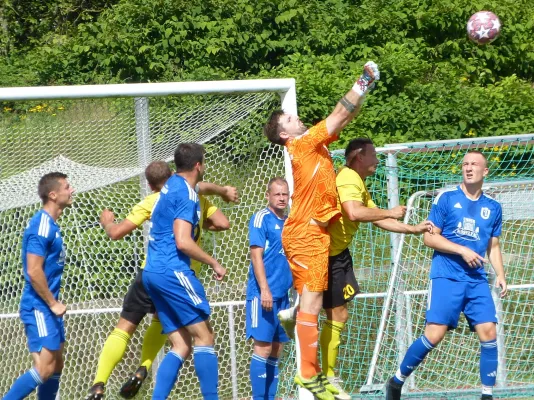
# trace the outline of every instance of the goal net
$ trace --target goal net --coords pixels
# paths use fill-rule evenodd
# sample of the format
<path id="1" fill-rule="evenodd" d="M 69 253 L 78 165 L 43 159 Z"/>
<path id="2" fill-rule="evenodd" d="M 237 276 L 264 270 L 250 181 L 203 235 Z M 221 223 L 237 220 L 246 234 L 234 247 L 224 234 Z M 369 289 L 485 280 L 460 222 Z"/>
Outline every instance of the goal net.
<path id="1" fill-rule="evenodd" d="M 236 186 L 242 199 L 238 205 L 229 205 L 216 198 L 211 198 L 232 223 L 230 231 L 216 233 L 204 232 L 202 246 L 228 269 L 225 281 L 216 283 L 207 267 L 203 268 L 200 275 L 212 307 L 211 321 L 216 333 L 215 349 L 219 357 L 221 398 L 245 397 L 250 390 L 246 371 L 252 347 L 245 340 L 245 285 L 248 269 L 248 221 L 252 214 L 265 206 L 266 183 L 274 176 L 285 176 L 284 154 L 281 147 L 271 145 L 263 138 L 262 127 L 272 110 L 283 107 L 295 113 L 294 80 L 267 80 L 261 81 L 186 83 L 186 90 L 179 84 L 113 85 L 106 89 L 113 98 L 76 99 L 69 98 L 40 100 L 6 101 L 2 104 L 0 171 L 0 369 L 0 393 L 5 393 L 15 379 L 31 366 L 23 326 L 17 315 L 23 282 L 20 254 L 23 231 L 28 221 L 40 206 L 36 191 L 38 178 L 49 171 L 66 172 L 76 191 L 73 207 L 66 210 L 59 221 L 67 249 L 62 298 L 69 310 L 65 318 L 66 339 L 65 366 L 60 385 L 61 399 L 79 399 L 84 397 L 92 383 L 103 344 L 118 320 L 123 298 L 144 257 L 144 237 L 142 228 L 120 241 L 110 241 L 98 223 L 100 210 L 110 208 L 122 220 L 135 204 L 148 193 L 143 174 L 145 165 L 154 160 L 171 161 L 178 143 L 191 141 L 204 144 L 207 151 L 205 181 Z M 138 366 L 142 337 L 149 321 L 147 317 L 131 339 L 126 356 L 113 373 L 106 387 L 107 399 L 117 399 L 120 386 Z M 198 383 L 191 361 L 187 361 L 171 398 L 192 399 L 201 397 Z M 63 98 L 68 89 L 71 97 L 84 97 L 92 87 L 74 88 L 47 89 Z M 148 398 L 153 388 L 153 380 L 150 376 L 138 398 Z M 155 87 L 168 94 L 174 91 L 180 94 L 163 96 L 143 96 L 142 89 L 155 94 Z M 16 89 L 2 90 L 1 100 L 15 97 Z M 137 91 L 137 98 L 125 97 L 122 91 L 133 88 Z M 29 93 L 35 98 L 42 88 L 37 88 Z M 201 94 L 187 93 L 188 87 Z"/>
<path id="2" fill-rule="evenodd" d="M 480 150 L 488 157 L 490 171 L 487 181 L 486 192 L 501 202 L 504 210 L 503 234 L 500 239 L 504 257 L 509 293 L 503 300 L 495 298 L 499 314 L 498 337 L 500 362 L 495 393 L 499 398 L 519 396 L 530 399 L 534 394 L 533 376 L 531 370 L 534 326 L 531 322 L 534 318 L 532 303 L 534 296 L 534 181 L 534 135 L 513 136 L 393 145 L 377 149 L 380 164 L 375 175 L 367 179 L 367 185 L 372 197 L 380 208 L 389 208 L 398 204 L 409 205 L 405 222 L 415 225 L 428 217 L 433 196 L 441 189 L 459 184 L 461 180 L 461 160 L 468 150 Z M 362 291 L 349 306 L 349 319 L 343 332 L 336 371 L 346 391 L 358 399 L 383 398 L 384 383 L 394 374 L 408 347 L 423 332 L 428 276 L 432 253 L 423 243 L 421 236 L 391 234 L 370 224 L 361 224 L 350 248 L 356 277 Z M 480 380 L 478 375 L 479 341 L 462 320 L 457 330 L 450 333 L 406 383 L 404 397 L 423 399 L 480 399 Z M 295 370 L 293 347 L 285 362 L 290 363 L 282 379 L 280 392 L 294 397 L 298 397 L 292 380 Z M 343 151 L 333 151 L 336 166 L 344 165 Z"/>

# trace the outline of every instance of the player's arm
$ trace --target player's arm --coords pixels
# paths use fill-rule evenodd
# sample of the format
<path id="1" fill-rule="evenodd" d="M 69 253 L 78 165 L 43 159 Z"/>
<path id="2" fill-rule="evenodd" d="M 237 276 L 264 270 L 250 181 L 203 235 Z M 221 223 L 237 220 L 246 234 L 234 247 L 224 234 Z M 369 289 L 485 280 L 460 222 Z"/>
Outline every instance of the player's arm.
<path id="1" fill-rule="evenodd" d="M 407 234 L 421 234 L 427 232 L 432 232 L 433 227 L 433 223 L 430 221 L 424 221 L 416 225 L 406 224 L 397 220 L 390 218 L 385 219 L 373 222 L 374 225 L 380 228 L 391 232 Z"/>
<path id="2" fill-rule="evenodd" d="M 366 207 L 361 201 L 351 200 L 342 202 L 342 207 L 345 214 L 352 222 L 374 222 L 390 218 L 394 219 L 398 219 L 403 217 L 406 211 L 406 206 L 397 206 L 389 210 L 381 209 L 377 207 Z"/>
<path id="3" fill-rule="evenodd" d="M 185 220 L 175 218 L 173 226 L 173 231 L 177 248 L 191 258 L 201 262 L 202 263 L 211 266 L 215 274 L 215 278 L 218 280 L 222 280 L 226 272 L 226 270 L 220 265 L 216 259 L 212 257 L 201 249 L 194 240 L 191 235 L 192 229 L 192 224 Z"/>
<path id="4" fill-rule="evenodd" d="M 502 254 L 498 237 L 492 237 L 489 243 L 487 248 L 487 252 L 488 258 L 496 274 L 496 286 L 501 287 L 501 297 L 505 296 L 507 292 L 507 286 L 504 269 Z"/>
<path id="5" fill-rule="evenodd" d="M 236 187 L 228 186 L 221 186 L 213 183 L 205 182 L 198 182 L 198 193 L 201 195 L 216 195 L 221 197 L 224 201 L 228 202 L 239 203 L 239 195 Z"/>
<path id="6" fill-rule="evenodd" d="M 272 311 L 273 300 L 267 280 L 266 275 L 263 259 L 264 248 L 257 246 L 251 246 L 250 251 L 251 256 L 251 260 L 255 277 L 260 289 L 262 307 L 267 311 Z"/>
<path id="7" fill-rule="evenodd" d="M 328 132 L 331 136 L 335 135 L 337 136 L 344 127 L 349 124 L 352 120 L 360 111 L 366 92 L 375 80 L 379 80 L 380 74 L 377 65 L 373 62 L 367 62 L 364 67 L 364 71 L 353 87 L 337 104 L 334 110 L 326 119 L 326 125 Z"/>
<path id="8" fill-rule="evenodd" d="M 108 237 L 113 240 L 119 240 L 134 231 L 138 226 L 128 219 L 125 219 L 117 223 L 114 222 L 115 218 L 114 213 L 107 209 L 104 209 L 100 216 L 100 222 Z"/>
<path id="9" fill-rule="evenodd" d="M 473 268 L 482 267 L 486 261 L 482 256 L 467 247 L 454 243 L 441 235 L 442 229 L 436 226 L 433 226 L 432 233 L 428 232 L 424 233 L 423 239 L 425 245 L 442 253 L 453 254 L 460 255 L 468 265 L 468 266 Z"/>
<path id="10" fill-rule="evenodd" d="M 217 209 L 214 213 L 203 222 L 202 228 L 206 230 L 215 231 L 221 231 L 228 230 L 231 226 L 228 219 L 221 210 Z"/>
<path id="11" fill-rule="evenodd" d="M 65 314 L 66 310 L 66 306 L 56 300 L 49 288 L 44 271 L 44 257 L 30 253 L 26 253 L 27 259 L 27 271 L 31 286 L 36 292 L 57 316 L 61 316 Z"/>

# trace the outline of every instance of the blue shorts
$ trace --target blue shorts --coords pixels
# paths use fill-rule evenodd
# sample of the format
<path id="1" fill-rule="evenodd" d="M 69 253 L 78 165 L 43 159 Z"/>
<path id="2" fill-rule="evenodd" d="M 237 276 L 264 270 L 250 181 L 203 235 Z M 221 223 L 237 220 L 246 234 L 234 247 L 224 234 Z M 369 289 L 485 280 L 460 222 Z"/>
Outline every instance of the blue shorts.
<path id="1" fill-rule="evenodd" d="M 261 305 L 261 300 L 259 296 L 247 301 L 246 306 L 246 339 L 252 338 L 261 341 L 270 343 L 277 342 L 284 343 L 290 340 L 280 324 L 277 315 L 279 311 L 290 307 L 289 298 L 287 295 L 281 299 L 273 300 L 273 306 L 271 311 L 264 310 Z"/>
<path id="2" fill-rule="evenodd" d="M 30 310 L 26 309 L 20 309 L 20 316 L 25 328 L 25 332 L 28 340 L 28 345 L 30 353 L 39 352 L 44 348 L 52 351 L 60 350 L 61 344 L 65 342 L 65 334 L 63 317 L 57 317 L 50 309 L 44 310 L 34 308 Z"/>
<path id="3" fill-rule="evenodd" d="M 474 331 L 474 327 L 479 324 L 491 322 L 498 323 L 495 306 L 491 294 L 488 282 L 484 281 L 475 283 L 462 281 L 455 281 L 445 278 L 435 278 L 430 281 L 427 304 L 426 319 L 426 323 L 433 323 L 448 326 L 449 330 L 457 327 L 461 311 L 463 312 L 471 330 Z"/>
<path id="4" fill-rule="evenodd" d="M 186 326 L 191 325 L 207 320 L 210 314 L 210 307 L 203 286 L 197 278 L 192 270 L 182 271 L 176 271 L 168 269 L 161 274 L 144 270 L 142 277 L 144 287 L 154 303 L 160 321 L 163 327 L 163 333 L 167 334 Z"/>

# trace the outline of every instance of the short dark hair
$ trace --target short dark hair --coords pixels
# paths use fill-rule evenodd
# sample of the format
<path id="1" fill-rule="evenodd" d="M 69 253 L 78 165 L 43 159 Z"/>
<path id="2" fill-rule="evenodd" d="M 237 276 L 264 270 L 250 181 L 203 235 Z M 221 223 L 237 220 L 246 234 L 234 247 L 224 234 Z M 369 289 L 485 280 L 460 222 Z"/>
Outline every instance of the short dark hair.
<path id="1" fill-rule="evenodd" d="M 67 175 L 63 173 L 59 172 L 52 172 L 44 175 L 40 178 L 38 185 L 38 194 L 42 201 L 43 205 L 47 203 L 49 199 L 48 196 L 50 192 L 58 189 L 60 184 L 60 179 L 67 179 Z"/>
<path id="2" fill-rule="evenodd" d="M 361 150 L 361 154 L 365 154 L 365 149 L 368 144 L 373 145 L 373 141 L 369 138 L 363 137 L 359 137 L 361 138 L 356 138 L 351 140 L 348 144 L 345 151 L 345 160 L 348 160 L 349 156 L 356 150 Z"/>
<path id="3" fill-rule="evenodd" d="M 267 190 L 269 193 L 271 189 L 273 184 L 275 183 L 284 184 L 288 186 L 289 188 L 289 185 L 286 179 L 281 177 L 275 177 L 270 179 L 267 185 Z"/>
<path id="4" fill-rule="evenodd" d="M 205 151 L 203 146 L 199 144 L 195 143 L 181 143 L 177 148 L 174 154 L 174 160 L 176 168 L 176 172 L 185 172 L 193 170 L 193 169 L 197 163 L 203 163 Z"/>
<path id="5" fill-rule="evenodd" d="M 481 151 L 477 150 L 470 150 L 465 154 L 477 154 L 481 155 L 484 158 L 486 167 L 488 166 L 488 162 L 487 158 Z"/>
<path id="6" fill-rule="evenodd" d="M 145 176 L 148 182 L 153 188 L 160 189 L 172 174 L 172 172 L 169 166 L 166 162 L 162 161 L 153 161 L 146 167 L 145 172 Z"/>
<path id="7" fill-rule="evenodd" d="M 284 145 L 285 142 L 286 141 L 280 138 L 280 133 L 282 129 L 282 126 L 280 122 L 280 117 L 285 114 L 283 110 L 277 110 L 272 113 L 267 122 L 264 126 L 263 130 L 265 135 L 268 139 L 272 143 L 280 145 Z"/>

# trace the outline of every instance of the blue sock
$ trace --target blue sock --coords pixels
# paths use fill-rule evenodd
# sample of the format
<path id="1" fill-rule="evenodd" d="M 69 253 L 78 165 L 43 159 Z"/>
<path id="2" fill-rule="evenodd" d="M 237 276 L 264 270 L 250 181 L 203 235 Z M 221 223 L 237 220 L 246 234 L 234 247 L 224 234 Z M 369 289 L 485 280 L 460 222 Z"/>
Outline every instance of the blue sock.
<path id="1" fill-rule="evenodd" d="M 411 344 L 401 364 L 394 377 L 394 381 L 399 384 L 403 384 L 405 380 L 417 367 L 424 359 L 429 352 L 436 347 L 423 335 Z"/>
<path id="2" fill-rule="evenodd" d="M 55 373 L 46 381 L 37 388 L 37 400 L 55 400 L 57 393 L 59 389 L 59 384 L 61 373 Z"/>
<path id="3" fill-rule="evenodd" d="M 251 358 L 250 369 L 249 371 L 250 375 L 250 379 L 252 390 L 252 396 L 253 400 L 263 400 L 267 398 L 267 383 L 266 385 L 267 377 L 267 359 L 260 356 L 254 353 Z"/>
<path id="4" fill-rule="evenodd" d="M 167 399 L 173 388 L 184 361 L 180 355 L 171 350 L 166 355 L 160 364 L 158 370 L 156 377 L 156 384 L 153 393 L 152 399 L 162 400 Z"/>
<path id="5" fill-rule="evenodd" d="M 277 392 L 277 388 L 279 379 L 279 366 L 278 368 L 279 359 L 275 357 L 269 357 L 267 361 L 266 369 L 267 375 L 267 380 L 266 384 L 268 393 L 268 400 L 274 400 Z"/>
<path id="6" fill-rule="evenodd" d="M 484 342 L 480 342 L 481 349 L 480 356 L 480 376 L 483 387 L 491 387 L 495 386 L 498 366 L 498 353 L 497 342 L 496 339 Z"/>
<path id="7" fill-rule="evenodd" d="M 3 398 L 3 400 L 17 400 L 22 399 L 26 397 L 36 389 L 38 385 L 42 384 L 42 381 L 36 369 L 32 368 L 24 374 L 17 379 Z"/>
<path id="8" fill-rule="evenodd" d="M 213 347 L 211 346 L 194 346 L 194 366 L 201 388 L 201 392 L 203 396 L 204 400 L 218 400 L 218 360 Z"/>

